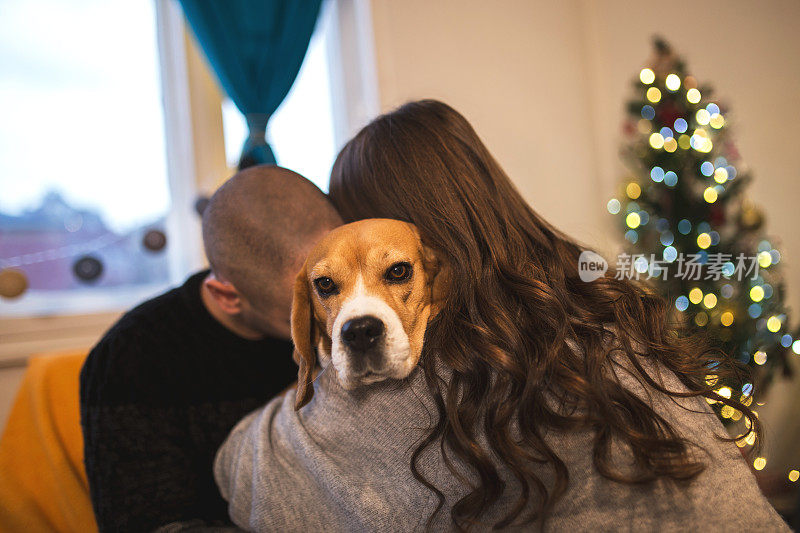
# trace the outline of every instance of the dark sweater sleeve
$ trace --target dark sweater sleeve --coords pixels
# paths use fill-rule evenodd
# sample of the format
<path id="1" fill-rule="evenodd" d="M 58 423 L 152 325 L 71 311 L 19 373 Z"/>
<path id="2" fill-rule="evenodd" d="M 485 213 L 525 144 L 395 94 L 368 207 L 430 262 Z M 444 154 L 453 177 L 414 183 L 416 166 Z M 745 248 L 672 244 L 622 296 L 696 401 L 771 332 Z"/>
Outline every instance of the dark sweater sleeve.
<path id="1" fill-rule="evenodd" d="M 149 531 L 168 523 L 203 518 L 211 509 L 197 509 L 203 487 L 198 474 L 203 465 L 192 449 L 185 445 L 190 442 L 186 408 L 149 397 L 148 391 L 169 389 L 166 381 L 173 379 L 162 358 L 152 356 L 146 340 L 134 335 L 117 335 L 108 336 L 92 350 L 81 373 L 81 414 L 84 436 L 85 464 L 95 513 L 100 531 Z"/>

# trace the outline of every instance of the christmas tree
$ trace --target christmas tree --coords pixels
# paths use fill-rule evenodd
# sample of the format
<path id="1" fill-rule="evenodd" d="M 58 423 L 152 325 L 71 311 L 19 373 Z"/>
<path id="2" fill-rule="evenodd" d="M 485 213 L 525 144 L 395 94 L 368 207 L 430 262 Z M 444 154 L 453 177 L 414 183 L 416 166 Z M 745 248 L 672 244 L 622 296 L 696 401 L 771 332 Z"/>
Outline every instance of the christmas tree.
<path id="1" fill-rule="evenodd" d="M 654 56 L 634 81 L 633 96 L 627 106 L 628 117 L 624 124 L 625 142 L 621 154 L 630 173 L 622 185 L 620 195 L 608 201 L 608 212 L 619 216 L 625 234 L 626 250 L 618 259 L 616 276 L 647 280 L 674 305 L 675 318 L 705 330 L 718 346 L 754 370 L 755 384 L 717 383 L 716 390 L 724 396 L 736 395 L 749 406 L 755 394 L 761 394 L 777 372 L 788 373 L 787 360 L 791 352 L 800 353 L 800 334 L 791 332 L 780 271 L 781 254 L 763 231 L 764 215 L 744 194 L 751 176 L 729 135 L 727 107 L 712 98 L 712 91 L 686 72 L 685 64 L 660 37 L 654 40 Z M 729 406 L 715 405 L 720 416 L 728 421 L 740 420 L 742 414 Z M 714 379 L 713 369 L 709 369 L 709 379 Z"/>

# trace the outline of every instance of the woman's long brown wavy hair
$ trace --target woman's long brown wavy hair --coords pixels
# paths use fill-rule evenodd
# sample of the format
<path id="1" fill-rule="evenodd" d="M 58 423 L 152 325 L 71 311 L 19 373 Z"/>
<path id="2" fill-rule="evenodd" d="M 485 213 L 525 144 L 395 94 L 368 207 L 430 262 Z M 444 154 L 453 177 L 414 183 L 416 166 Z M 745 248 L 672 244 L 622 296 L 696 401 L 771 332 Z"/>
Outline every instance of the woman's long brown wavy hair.
<path id="1" fill-rule="evenodd" d="M 333 167 L 329 195 L 346 221 L 376 217 L 395 218 L 416 224 L 425 243 L 437 252 L 453 273 L 442 310 L 429 325 L 421 364 L 438 409 L 438 422 L 412 454 L 411 468 L 416 478 L 439 497 L 438 513 L 444 503 L 443 493 L 420 474 L 416 464 L 423 450 L 436 445 L 466 463 L 480 482 L 451 507 L 455 526 L 469 529 L 500 499 L 506 489 L 498 467 L 509 470 L 522 487 L 510 510 L 494 527 L 544 521 L 568 486 L 569 468 L 543 437 L 546 430 L 593 429 L 593 462 L 600 475 L 623 484 L 649 483 L 662 478 L 680 483 L 694 479 L 705 467 L 692 451 L 694 445 L 676 432 L 649 404 L 621 384 L 608 369 L 613 346 L 640 383 L 673 398 L 701 396 L 734 407 L 749 421 L 750 431 L 760 432 L 757 418 L 746 405 L 715 393 L 707 375 L 743 378 L 742 370 L 727 356 L 709 347 L 704 339 L 669 323 L 667 302 L 642 285 L 607 274 L 594 282 L 582 282 L 577 269 L 581 246 L 552 227 L 530 208 L 463 116 L 442 102 L 427 100 L 409 103 L 372 121 L 343 148 Z M 612 444 L 621 443 L 632 458 L 633 469 L 619 470 L 612 459 Z M 687 390 L 666 390 L 653 368 L 671 369 Z M 448 383 L 436 378 L 432 353 L 453 371 Z M 551 467 L 555 479 L 548 487 L 534 470 Z M 480 434 L 484 434 L 490 450 L 481 445 Z"/>

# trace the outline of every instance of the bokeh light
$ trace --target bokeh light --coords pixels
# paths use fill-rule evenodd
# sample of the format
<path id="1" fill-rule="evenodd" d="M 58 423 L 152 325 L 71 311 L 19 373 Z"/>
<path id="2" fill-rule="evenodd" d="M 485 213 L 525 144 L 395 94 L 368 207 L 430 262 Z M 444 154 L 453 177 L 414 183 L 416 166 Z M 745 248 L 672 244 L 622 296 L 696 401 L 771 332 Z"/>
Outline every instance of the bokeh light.
<path id="1" fill-rule="evenodd" d="M 664 140 L 663 136 L 659 133 L 652 133 L 649 138 L 649 142 L 651 147 L 655 149 L 661 149 L 664 144 Z"/>
<path id="2" fill-rule="evenodd" d="M 697 326 L 704 327 L 708 322 L 708 315 L 704 312 L 699 312 L 695 317 L 695 322 Z"/>
<path id="3" fill-rule="evenodd" d="M 651 87 L 646 91 L 646 96 L 649 101 L 653 103 L 658 103 L 661 99 L 661 91 L 656 87 Z"/>
<path id="4" fill-rule="evenodd" d="M 655 78 L 655 73 L 649 68 L 645 68 L 640 71 L 639 79 L 642 83 L 648 85 L 654 82 Z"/>
<path id="5" fill-rule="evenodd" d="M 710 119 L 710 115 L 707 110 L 703 109 L 699 109 L 696 114 L 696 120 L 698 124 L 704 125 L 708 124 Z"/>
<path id="6" fill-rule="evenodd" d="M 762 286 L 756 285 L 750 289 L 750 299 L 754 302 L 760 302 L 764 297 L 764 290 Z"/>
<path id="7" fill-rule="evenodd" d="M 769 331 L 774 333 L 779 331 L 782 325 L 781 319 L 773 315 L 767 321 L 767 328 Z"/>
<path id="8" fill-rule="evenodd" d="M 668 90 L 672 91 L 676 91 L 680 88 L 681 82 L 680 78 L 676 74 L 672 73 L 666 77 L 665 84 Z"/>
<path id="9" fill-rule="evenodd" d="M 654 182 L 662 182 L 664 178 L 664 171 L 660 166 L 656 166 L 651 169 L 651 170 L 650 174 L 651 178 Z"/>
<path id="10" fill-rule="evenodd" d="M 732 325 L 734 321 L 734 316 L 732 312 L 728 311 L 725 311 L 720 317 L 720 321 L 722 325 L 727 327 Z"/>
<path id="11" fill-rule="evenodd" d="M 689 293 L 689 300 L 694 304 L 698 304 L 702 301 L 703 297 L 703 293 L 700 288 L 694 287 L 696 288 L 691 289 Z"/>

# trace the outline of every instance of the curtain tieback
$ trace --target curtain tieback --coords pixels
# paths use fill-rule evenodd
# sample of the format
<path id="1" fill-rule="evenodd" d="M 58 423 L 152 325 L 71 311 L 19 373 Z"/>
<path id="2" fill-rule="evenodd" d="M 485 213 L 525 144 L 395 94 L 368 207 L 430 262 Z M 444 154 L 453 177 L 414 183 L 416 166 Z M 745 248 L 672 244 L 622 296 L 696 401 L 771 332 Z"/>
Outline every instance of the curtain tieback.
<path id="1" fill-rule="evenodd" d="M 251 143 L 261 144 L 266 142 L 265 139 L 266 128 L 271 115 L 262 113 L 247 113 L 245 116 L 249 132 L 249 137 L 248 141 Z"/>

